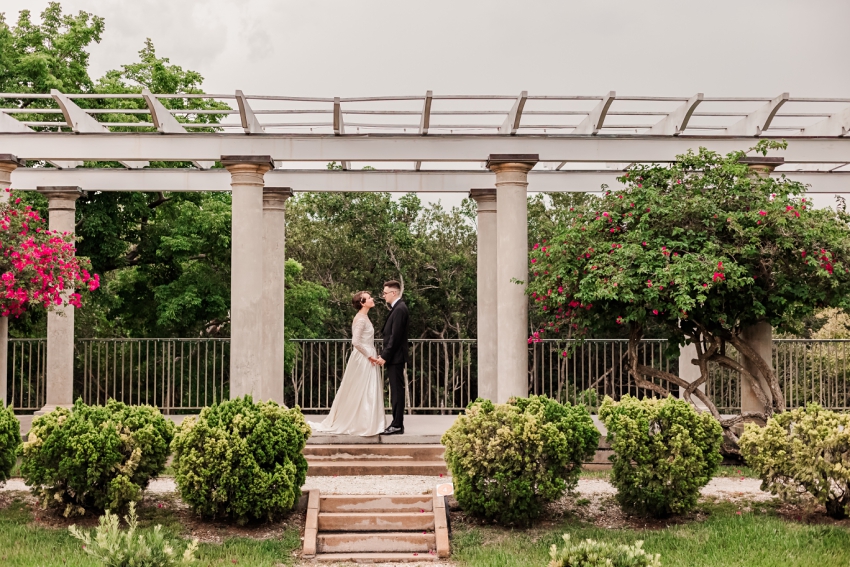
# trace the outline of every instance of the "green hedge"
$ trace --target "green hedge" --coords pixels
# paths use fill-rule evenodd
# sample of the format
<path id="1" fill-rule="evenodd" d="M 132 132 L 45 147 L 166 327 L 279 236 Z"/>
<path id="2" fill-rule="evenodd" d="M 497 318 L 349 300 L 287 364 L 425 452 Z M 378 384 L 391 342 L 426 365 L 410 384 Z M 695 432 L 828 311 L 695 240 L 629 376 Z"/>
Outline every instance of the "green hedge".
<path id="1" fill-rule="evenodd" d="M 0 407 L 0 486 L 10 477 L 11 473 L 16 463 L 18 449 L 21 444 L 20 425 L 10 406 L 5 407 Z"/>
<path id="2" fill-rule="evenodd" d="M 444 435 L 441 442 L 446 446 L 445 459 L 451 472 L 458 503 L 469 513 L 504 524 L 527 524 L 540 515 L 543 504 L 556 500 L 576 485 L 582 463 L 593 456 L 598 446 L 599 434 L 585 406 L 562 405 L 544 396 L 514 399 L 504 405 L 480 399 L 473 402 Z"/>
<path id="3" fill-rule="evenodd" d="M 614 452 L 612 482 L 617 489 L 617 499 L 623 507 L 638 514 L 664 517 L 689 511 L 696 505 L 700 489 L 710 481 L 722 458 L 719 451 L 722 438 L 721 424 L 708 413 L 698 413 L 690 403 L 670 397 L 666 399 L 639 399 L 626 395 L 617 403 L 607 396 L 599 410 L 599 417 L 608 430 L 608 440 Z"/>
<path id="4" fill-rule="evenodd" d="M 291 510 L 298 501 L 306 477 L 307 463 L 302 453 L 311 431 L 298 408 L 288 409 L 273 402 L 254 403 L 250 396 L 203 408 L 199 416 L 186 418 L 180 426 L 173 443 L 175 476 L 181 498 L 198 514 L 207 517 L 234 519 L 242 525 L 250 520 L 272 520 Z"/>
<path id="5" fill-rule="evenodd" d="M 751 423 L 746 424 L 744 435 L 740 439 L 739 446 L 746 461 L 759 475 L 762 481 L 762 488 L 787 500 L 794 500 L 803 492 L 807 492 L 826 507 L 828 515 L 839 520 L 850 516 L 850 415 L 838 413 L 824 409 L 817 404 L 810 404 L 806 407 L 773 416 L 763 428 Z"/>
<path id="6" fill-rule="evenodd" d="M 130 502 L 139 501 L 149 481 L 164 470 L 170 443 L 173 437 L 174 425 L 160 414 L 159 410 L 150 406 L 129 406 L 111 399 L 105 406 L 89 406 L 78 400 L 71 409 L 59 408 L 34 420 L 26 442 L 23 446 L 22 476 L 33 492 L 41 498 L 44 505 L 64 507 L 64 515 L 83 514 L 87 510 L 121 509 Z"/>

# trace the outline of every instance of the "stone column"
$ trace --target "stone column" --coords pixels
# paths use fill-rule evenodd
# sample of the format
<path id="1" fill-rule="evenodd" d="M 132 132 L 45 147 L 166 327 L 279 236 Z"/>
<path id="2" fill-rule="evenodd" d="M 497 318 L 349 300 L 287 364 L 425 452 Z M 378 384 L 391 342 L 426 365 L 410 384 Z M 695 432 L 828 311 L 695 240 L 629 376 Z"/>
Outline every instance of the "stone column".
<path id="1" fill-rule="evenodd" d="M 766 362 L 772 369 L 772 352 L 773 348 L 772 339 L 772 328 L 768 321 L 762 321 L 742 330 L 742 339 L 754 349 Z M 752 156 L 742 158 L 739 162 L 747 164 L 752 174 L 761 177 L 767 177 L 778 166 L 784 163 L 784 157 L 775 157 Z M 764 408 L 757 398 L 753 389 L 748 383 L 742 381 L 741 396 L 741 412 L 763 412 Z M 769 403 L 773 399 L 767 381 L 753 364 L 745 359 L 741 361 L 745 368 L 758 379 Z"/>
<path id="2" fill-rule="evenodd" d="M 37 414 L 47 413 L 58 407 L 71 407 L 73 403 L 74 345 L 74 318 L 75 308 L 70 305 L 58 306 L 47 314 L 46 392 L 46 404 Z M 38 192 L 47 197 L 49 214 L 48 219 L 49 229 L 63 234 L 74 234 L 76 221 L 75 215 L 76 201 L 82 193 L 80 187 L 66 186 L 53 186 L 51 187 L 37 187 Z M 64 295 L 72 293 L 73 289 L 67 289 Z"/>
<path id="3" fill-rule="evenodd" d="M 497 402 L 505 402 L 512 397 L 528 397 L 528 300 L 525 294 L 526 285 L 515 284 L 514 280 L 528 281 L 527 194 L 527 174 L 538 161 L 538 154 L 491 154 L 486 166 L 496 173 L 497 207 L 497 330 L 498 342 L 497 365 L 498 379 Z"/>
<path id="4" fill-rule="evenodd" d="M 472 189 L 469 197 L 477 202 L 477 326 L 478 396 L 492 401 L 498 400 L 498 384 L 497 279 L 497 202 L 496 189 Z"/>
<path id="5" fill-rule="evenodd" d="M 261 392 L 261 400 L 272 400 L 283 406 L 284 372 L 284 344 L 285 252 L 285 202 L 292 194 L 291 188 L 275 187 L 264 187 L 263 192 L 263 354 L 263 388 Z"/>
<path id="6" fill-rule="evenodd" d="M 8 317 L 0 317 L 0 409 L 10 402 L 7 400 L 8 390 L 7 376 L 8 366 Z M 10 194 L 5 190 L 11 187 L 11 173 L 21 164 L 15 155 L 7 154 L 0 154 L 0 203 L 8 203 Z"/>
<path id="7" fill-rule="evenodd" d="M 699 379 L 701 375 L 699 366 L 692 364 L 692 360 L 697 359 L 697 351 L 696 346 L 692 343 L 680 347 L 679 364 L 679 377 L 689 383 L 691 383 Z M 706 410 L 707 406 L 699 399 L 694 394 L 691 398 L 697 408 L 701 410 Z M 685 388 L 679 387 L 679 397 L 683 399 Z M 705 384 L 698 387 L 701 392 L 705 393 Z"/>
<path id="8" fill-rule="evenodd" d="M 231 174 L 232 199 L 231 282 L 231 312 L 230 399 L 250 394 L 258 399 L 263 395 L 262 383 L 263 373 L 263 323 L 264 317 L 263 294 L 263 201 L 264 174 L 275 167 L 270 156 L 222 156 L 221 163 Z"/>

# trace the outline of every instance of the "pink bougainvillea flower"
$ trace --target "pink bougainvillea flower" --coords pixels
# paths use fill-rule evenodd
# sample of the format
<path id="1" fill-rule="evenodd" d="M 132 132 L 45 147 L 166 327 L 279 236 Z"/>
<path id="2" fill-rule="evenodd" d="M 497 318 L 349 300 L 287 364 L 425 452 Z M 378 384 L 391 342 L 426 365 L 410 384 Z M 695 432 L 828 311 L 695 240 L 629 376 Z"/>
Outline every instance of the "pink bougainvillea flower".
<path id="1" fill-rule="evenodd" d="M 766 216 L 767 214 L 767 212 L 763 210 L 761 210 L 757 213 L 762 216 Z"/>

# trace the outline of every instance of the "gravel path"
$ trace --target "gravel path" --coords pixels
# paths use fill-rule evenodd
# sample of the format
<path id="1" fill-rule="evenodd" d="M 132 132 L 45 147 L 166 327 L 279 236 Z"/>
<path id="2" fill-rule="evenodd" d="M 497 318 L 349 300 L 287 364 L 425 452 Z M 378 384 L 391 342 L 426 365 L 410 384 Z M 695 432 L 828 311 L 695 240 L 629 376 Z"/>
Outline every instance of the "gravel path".
<path id="1" fill-rule="evenodd" d="M 449 477 L 392 475 L 378 476 L 307 477 L 303 490 L 318 489 L 324 494 L 423 494 L 431 492 L 437 484 L 451 482 Z M 771 494 L 760 490 L 760 483 L 759 479 L 719 477 L 713 479 L 701 491 L 703 496 L 732 500 L 743 499 L 761 501 L 773 498 Z M 615 494 L 616 490 L 606 479 L 579 479 L 577 492 L 586 497 Z M 173 478 L 161 478 L 152 481 L 148 488 L 148 493 L 163 494 L 175 492 L 176 488 Z M 26 491 L 29 489 L 20 478 L 14 478 L 7 481 L 0 491 Z"/>

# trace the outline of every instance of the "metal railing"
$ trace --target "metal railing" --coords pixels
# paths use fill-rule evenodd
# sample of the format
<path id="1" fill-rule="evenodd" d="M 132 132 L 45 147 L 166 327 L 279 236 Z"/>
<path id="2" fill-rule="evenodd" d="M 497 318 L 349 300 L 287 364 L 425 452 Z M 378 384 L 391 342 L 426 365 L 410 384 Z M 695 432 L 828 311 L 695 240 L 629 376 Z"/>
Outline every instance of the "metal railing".
<path id="1" fill-rule="evenodd" d="M 406 406 L 409 412 L 449 412 L 462 410 L 475 396 L 477 389 L 477 370 L 476 343 L 475 339 L 433 340 L 414 339 L 410 341 L 410 361 L 406 370 Z M 299 405 L 306 411 L 323 411 L 330 408 L 345 371 L 352 349 L 350 339 L 327 339 L 295 340 L 299 352 L 284 391 L 284 400 L 289 405 Z M 376 340 L 376 346 L 379 352 L 383 341 Z M 384 388 L 387 395 L 388 386 L 385 380 Z M 385 394 L 385 403 L 389 400 Z"/>
<path id="2" fill-rule="evenodd" d="M 131 404 L 153 404 L 168 413 L 193 412 L 229 396 L 230 339 L 77 339 L 73 394 L 89 403 L 104 403 L 109 397 Z M 625 394 L 644 396 L 649 392 L 634 386 L 628 375 L 625 340 L 588 340 L 570 352 L 568 341 L 546 340 L 529 346 L 529 394 L 545 394 L 562 401 L 584 402 L 593 408 L 605 394 L 617 398 Z M 405 374 L 408 412 L 431 413 L 460 412 L 476 395 L 478 385 L 476 340 L 416 340 L 411 340 L 411 361 Z M 773 364 L 789 409 L 812 401 L 832 410 L 850 411 L 850 385 L 847 374 L 850 352 L 850 340 L 820 340 L 774 339 Z M 345 339 L 295 340 L 297 354 L 292 370 L 284 379 L 284 401 L 290 406 L 298 404 L 306 411 L 325 411 L 331 407 L 351 353 L 351 343 Z M 19 412 L 32 412 L 44 406 L 46 389 L 46 339 L 9 339 L 7 400 Z M 735 414 L 741 410 L 741 383 L 739 375 L 713 364 L 706 391 L 722 414 Z M 668 344 L 663 340 L 644 340 L 639 348 L 641 363 L 678 375 L 678 359 L 663 356 Z M 726 354 L 738 358 L 731 347 Z"/>

